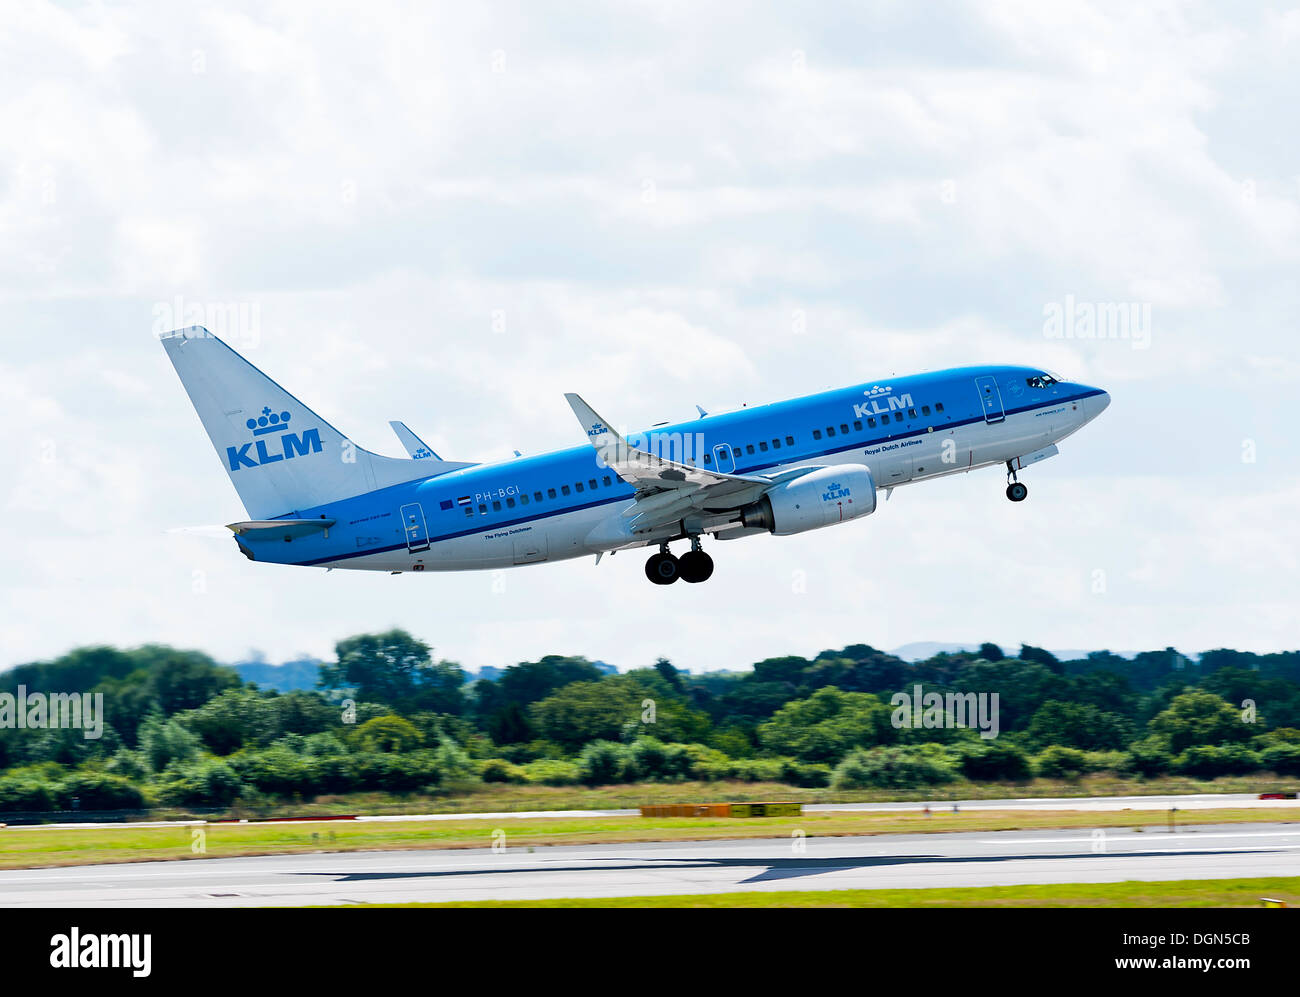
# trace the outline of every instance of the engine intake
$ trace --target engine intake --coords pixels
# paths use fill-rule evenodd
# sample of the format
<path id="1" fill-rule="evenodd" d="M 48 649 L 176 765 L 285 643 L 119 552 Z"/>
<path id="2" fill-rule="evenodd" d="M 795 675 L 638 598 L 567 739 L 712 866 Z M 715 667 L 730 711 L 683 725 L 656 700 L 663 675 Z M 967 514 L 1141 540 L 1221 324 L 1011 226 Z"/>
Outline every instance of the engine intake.
<path id="1" fill-rule="evenodd" d="M 818 469 L 788 482 L 772 486 L 755 502 L 739 510 L 743 527 L 765 529 L 775 535 L 791 535 L 870 515 L 876 508 L 876 488 L 871 472 L 865 465 L 852 464 Z"/>

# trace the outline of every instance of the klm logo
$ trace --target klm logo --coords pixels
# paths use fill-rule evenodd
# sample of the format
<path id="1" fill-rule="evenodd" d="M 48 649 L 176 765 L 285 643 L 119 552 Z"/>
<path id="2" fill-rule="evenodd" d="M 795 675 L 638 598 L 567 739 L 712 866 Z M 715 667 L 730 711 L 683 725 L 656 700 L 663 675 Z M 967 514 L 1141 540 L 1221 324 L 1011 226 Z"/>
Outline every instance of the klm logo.
<path id="1" fill-rule="evenodd" d="M 874 386 L 863 393 L 867 396 L 866 402 L 853 405 L 855 417 L 875 416 L 888 414 L 894 411 L 904 410 L 913 406 L 913 400 L 911 394 L 907 393 L 894 396 L 890 387 Z"/>
<path id="2" fill-rule="evenodd" d="M 587 435 L 594 438 L 602 434 L 606 431 L 604 426 L 599 422 L 593 424 L 587 432 Z"/>
<path id="3" fill-rule="evenodd" d="M 247 419 L 246 424 L 255 439 L 238 447 L 232 446 L 226 447 L 229 469 L 233 472 L 243 468 L 254 468 L 313 453 L 321 453 L 323 448 L 317 428 L 307 429 L 300 434 L 289 431 L 288 426 L 292 416 L 288 411 L 274 412 L 268 407 L 264 407 L 260 417 Z M 278 439 L 267 439 L 278 434 Z"/>
<path id="4" fill-rule="evenodd" d="M 828 486 L 828 490 L 822 494 L 822 501 L 827 502 L 836 501 L 851 500 L 851 490 L 843 486 L 838 482 L 833 482 Z"/>

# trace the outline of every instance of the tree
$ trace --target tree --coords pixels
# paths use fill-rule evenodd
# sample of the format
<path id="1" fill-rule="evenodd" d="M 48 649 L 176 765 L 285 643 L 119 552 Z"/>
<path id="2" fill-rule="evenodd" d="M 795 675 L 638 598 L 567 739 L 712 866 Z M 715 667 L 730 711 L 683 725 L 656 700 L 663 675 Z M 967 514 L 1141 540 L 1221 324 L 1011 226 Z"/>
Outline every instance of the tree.
<path id="1" fill-rule="evenodd" d="M 336 662 L 322 664 L 319 685 L 326 689 L 352 689 L 357 698 L 377 702 L 403 710 L 427 709 L 445 713 L 460 714 L 464 709 L 463 687 L 466 677 L 458 665 L 444 661 L 435 663 L 431 660 L 429 646 L 402 630 L 396 629 L 383 633 L 358 635 L 336 643 Z"/>
<path id="2" fill-rule="evenodd" d="M 1056 674 L 1062 674 L 1064 669 L 1060 661 L 1047 650 L 1022 643 L 1018 658 L 1023 661 L 1033 662 L 1043 665 Z"/>
<path id="3" fill-rule="evenodd" d="M 894 739 L 895 733 L 890 723 L 891 710 L 879 697 L 869 693 L 846 693 L 833 686 L 820 689 L 806 699 L 791 702 L 776 711 L 771 721 L 758 726 L 759 738 L 764 747 L 778 754 L 791 755 L 807 761 L 833 763 L 840 760 L 850 749 L 880 744 Z"/>
<path id="4" fill-rule="evenodd" d="M 1135 728 L 1132 722 L 1116 713 L 1103 712 L 1092 704 L 1048 700 L 1037 710 L 1030 721 L 1026 733 L 1030 745 L 1037 748 L 1057 745 L 1086 750 L 1121 750 L 1131 742 L 1135 735 Z"/>
<path id="5" fill-rule="evenodd" d="M 1240 714 L 1231 705 L 1212 693 L 1198 690 L 1190 690 L 1175 697 L 1168 708 L 1153 717 L 1148 726 L 1149 731 L 1166 737 L 1172 753 L 1176 755 L 1193 746 L 1202 745 L 1216 745 L 1247 740 L 1253 733 L 1249 724 L 1243 723 Z"/>
<path id="6" fill-rule="evenodd" d="M 418 747 L 422 740 L 419 731 L 409 720 L 393 715 L 373 717 L 358 727 L 355 733 L 357 743 L 363 751 L 378 752 L 406 752 Z"/>
<path id="7" fill-rule="evenodd" d="M 480 681 L 475 687 L 478 715 L 495 717 L 504 714 L 512 704 L 523 710 L 571 683 L 585 681 L 599 681 L 604 677 L 602 672 L 585 658 L 548 655 L 535 662 L 524 662 L 508 667 L 496 682 Z"/>
<path id="8" fill-rule="evenodd" d="M 980 645 L 978 652 L 978 656 L 992 662 L 1002 661 L 1006 656 L 1002 649 L 997 644 L 986 642 Z"/>

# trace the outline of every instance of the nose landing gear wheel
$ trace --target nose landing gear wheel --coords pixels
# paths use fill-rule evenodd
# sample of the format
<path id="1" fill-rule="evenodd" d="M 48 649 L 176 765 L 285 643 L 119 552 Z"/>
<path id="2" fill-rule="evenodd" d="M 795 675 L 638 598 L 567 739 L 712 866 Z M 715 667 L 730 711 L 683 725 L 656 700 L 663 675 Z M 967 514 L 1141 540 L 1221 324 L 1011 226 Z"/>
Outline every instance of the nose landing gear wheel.
<path id="1" fill-rule="evenodd" d="M 669 552 L 665 551 L 649 557 L 645 566 L 645 572 L 648 579 L 655 584 L 667 585 L 676 581 L 679 576 L 679 560 Z"/>
<path id="2" fill-rule="evenodd" d="M 713 559 L 702 550 L 697 549 L 685 553 L 679 560 L 679 573 L 683 580 L 689 583 L 698 583 L 706 581 L 713 573 L 714 566 Z"/>
<path id="3" fill-rule="evenodd" d="M 1017 481 L 1008 484 L 1006 491 L 1007 498 L 1013 502 L 1022 502 L 1027 496 L 1027 486 Z"/>

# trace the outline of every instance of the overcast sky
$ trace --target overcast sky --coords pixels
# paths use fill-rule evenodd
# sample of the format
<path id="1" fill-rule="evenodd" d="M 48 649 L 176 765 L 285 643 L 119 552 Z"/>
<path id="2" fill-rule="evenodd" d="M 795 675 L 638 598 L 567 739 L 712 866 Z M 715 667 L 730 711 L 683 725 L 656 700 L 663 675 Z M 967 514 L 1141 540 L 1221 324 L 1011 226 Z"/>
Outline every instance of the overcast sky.
<path id="1" fill-rule="evenodd" d="M 1300 10 L 1274 5 L 1035 3 L 796 5 L 607 4 L 223 3 L 219 5 L 30 3 L 0 7 L 0 502 L 0 666 L 52 656 L 78 644 L 168 642 L 233 660 L 259 649 L 271 660 L 330 653 L 337 638 L 400 625 L 472 669 L 567 652 L 636 668 L 661 655 L 696 671 L 863 641 L 884 649 L 923 639 L 1071 647 L 1288 650 L 1300 646 L 1300 446 L 1296 435 L 1300 238 Z M 572 445 L 583 438 L 562 394 L 577 390 L 615 424 L 634 426 L 916 371 L 985 361 L 1041 365 L 1112 392 L 1108 412 L 1027 474 L 1029 501 L 1009 504 L 998 469 L 901 489 L 868 520 L 809 534 L 712 545 L 718 568 L 708 585 L 649 586 L 639 551 L 502 573 L 395 575 L 250 564 L 232 542 L 166 532 L 173 527 L 233 522 L 246 516 L 155 334 L 227 305 L 244 311 L 231 345 L 366 448 L 401 455 L 386 420 L 402 418 L 446 459 L 489 460 Z M 1068 304 L 1130 303 L 1150 320 L 1142 335 L 1093 341 L 1053 336 L 1044 316 Z"/>

